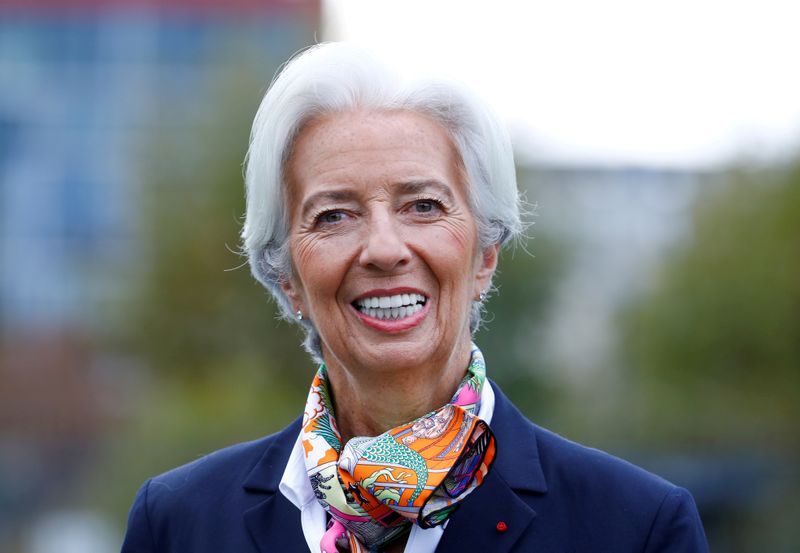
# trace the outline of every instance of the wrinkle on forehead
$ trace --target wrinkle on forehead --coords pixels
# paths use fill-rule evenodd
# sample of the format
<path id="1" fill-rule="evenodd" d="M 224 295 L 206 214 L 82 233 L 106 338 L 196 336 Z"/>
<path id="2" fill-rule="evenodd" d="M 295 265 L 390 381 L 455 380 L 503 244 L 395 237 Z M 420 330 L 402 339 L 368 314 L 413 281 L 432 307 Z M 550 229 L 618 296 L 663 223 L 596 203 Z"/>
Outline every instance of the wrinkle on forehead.
<path id="1" fill-rule="evenodd" d="M 471 191 L 465 166 L 459 151 L 448 128 L 431 116 L 417 111 L 405 109 L 386 110 L 360 109 L 330 113 L 311 118 L 302 125 L 292 141 L 284 168 L 284 190 L 288 213 L 293 213 L 292 206 L 296 206 L 300 199 L 298 195 L 297 166 L 301 161 L 297 154 L 298 146 L 309 134 L 322 125 L 338 118 L 341 124 L 353 119 L 367 119 L 372 115 L 378 115 L 371 122 L 377 121 L 386 126 L 388 131 L 396 131 L 400 129 L 404 132 L 408 132 L 410 127 L 416 135 L 425 138 L 430 129 L 426 122 L 431 123 L 443 132 L 450 150 L 456 184 L 462 187 L 471 209 L 473 204 Z M 336 146 L 326 159 L 353 149 L 353 141 L 357 139 L 358 131 L 348 124 L 327 126 L 321 133 L 316 133 L 315 140 L 326 149 L 333 142 Z M 372 146 L 373 151 L 392 150 L 391 145 L 380 149 L 376 144 Z M 401 117 L 408 114 L 414 117 Z"/>

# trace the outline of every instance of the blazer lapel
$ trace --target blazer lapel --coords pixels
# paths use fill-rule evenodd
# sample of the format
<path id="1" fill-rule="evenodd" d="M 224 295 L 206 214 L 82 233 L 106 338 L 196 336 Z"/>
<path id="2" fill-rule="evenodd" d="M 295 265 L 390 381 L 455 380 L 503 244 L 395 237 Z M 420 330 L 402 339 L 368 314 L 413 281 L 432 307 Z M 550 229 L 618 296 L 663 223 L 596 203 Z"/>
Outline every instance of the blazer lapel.
<path id="1" fill-rule="evenodd" d="M 245 512 L 244 518 L 248 529 L 260 553 L 268 553 L 278 551 L 303 551 L 308 549 L 301 527 L 300 510 L 280 493 L 274 493 L 261 503 Z"/>
<path id="2" fill-rule="evenodd" d="M 262 457 L 246 478 L 243 486 L 248 493 L 263 495 L 264 499 L 244 513 L 245 523 L 260 553 L 279 551 L 302 551 L 308 548 L 301 527 L 300 511 L 277 489 L 292 449 L 300 431 L 301 419 L 300 417 L 285 429 L 276 435 Z"/>
<path id="3" fill-rule="evenodd" d="M 480 488 L 473 492 L 473 496 L 465 499 L 460 508 L 451 518 L 436 551 L 490 551 L 502 553 L 510 550 L 523 534 L 535 531 L 535 511 L 522 499 L 528 494 L 543 494 L 548 491 L 539 459 L 535 428 L 510 402 L 502 393 L 497 385 L 492 383 L 495 394 L 495 407 L 491 427 L 497 441 L 497 456 L 488 476 Z"/>

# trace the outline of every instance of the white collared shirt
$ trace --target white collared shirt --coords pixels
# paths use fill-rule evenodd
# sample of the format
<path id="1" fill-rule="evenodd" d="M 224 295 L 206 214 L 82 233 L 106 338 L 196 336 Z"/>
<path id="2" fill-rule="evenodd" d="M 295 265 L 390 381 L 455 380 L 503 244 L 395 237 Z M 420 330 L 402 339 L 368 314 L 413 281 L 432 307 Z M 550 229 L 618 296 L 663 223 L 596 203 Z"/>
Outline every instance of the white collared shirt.
<path id="1" fill-rule="evenodd" d="M 306 470 L 301 431 L 292 450 L 279 485 L 280 492 L 301 511 L 301 523 L 303 533 L 311 553 L 319 553 L 321 540 L 327 527 L 327 513 L 316 499 Z M 444 525 L 422 530 L 418 525 L 412 526 L 404 553 L 434 553 L 444 531 Z M 494 410 L 495 398 L 493 390 L 487 379 L 482 389 L 480 409 L 476 415 L 490 425 Z"/>

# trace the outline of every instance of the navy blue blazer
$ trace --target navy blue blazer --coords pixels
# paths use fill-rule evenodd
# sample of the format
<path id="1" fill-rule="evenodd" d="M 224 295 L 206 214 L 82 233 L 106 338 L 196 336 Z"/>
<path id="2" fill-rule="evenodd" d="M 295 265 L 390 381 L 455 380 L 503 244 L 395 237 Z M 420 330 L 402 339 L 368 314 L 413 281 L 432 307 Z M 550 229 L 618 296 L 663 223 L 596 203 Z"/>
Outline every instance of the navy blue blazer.
<path id="1" fill-rule="evenodd" d="M 539 552 L 707 552 L 706 538 L 693 500 L 687 491 L 626 462 L 597 450 L 578 445 L 529 422 L 494 385 L 496 404 L 491 426 L 497 439 L 498 451 L 494 465 L 483 485 L 473 493 L 451 517 L 436 551 Z M 142 553 L 303 552 L 308 550 L 301 528 L 300 512 L 277 489 L 301 425 L 300 418 L 285 429 L 263 439 L 226 448 L 147 481 L 140 490 L 130 512 L 122 553 Z"/>

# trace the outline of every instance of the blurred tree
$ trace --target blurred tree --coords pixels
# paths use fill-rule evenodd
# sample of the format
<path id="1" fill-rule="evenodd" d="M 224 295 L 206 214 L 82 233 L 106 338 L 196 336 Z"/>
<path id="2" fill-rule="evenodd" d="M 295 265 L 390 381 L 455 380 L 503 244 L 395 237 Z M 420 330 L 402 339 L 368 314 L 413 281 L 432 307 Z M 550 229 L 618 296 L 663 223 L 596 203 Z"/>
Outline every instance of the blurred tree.
<path id="1" fill-rule="evenodd" d="M 122 521 L 136 489 L 144 479 L 229 444 L 258 437 L 280 429 L 299 415 L 315 367 L 301 347 L 301 335 L 293 326 L 279 320 L 276 308 L 264 289 L 254 280 L 239 250 L 244 198 L 242 163 L 247 147 L 250 124 L 263 92 L 262 74 L 252 71 L 253 64 L 231 63 L 216 82 L 205 113 L 192 128 L 165 125 L 142 152 L 143 184 L 138 210 L 142 215 L 142 245 L 134 298 L 105 347 L 112 352 L 125 352 L 138 361 L 133 394 L 131 417 L 126 425 L 118 429 L 106 453 L 92 470 L 93 484 L 87 485 L 87 502 L 114 513 Z M 183 106 L 164 106 L 166 110 Z"/>
<path id="2" fill-rule="evenodd" d="M 722 488 L 732 494 L 745 493 L 745 518 L 725 527 L 731 551 L 795 551 L 800 541 L 795 521 L 800 508 L 800 486 L 796 467 L 800 451 L 797 422 L 800 417 L 800 162 L 778 170 L 735 170 L 700 196 L 694 215 L 693 232 L 688 241 L 668 258 L 653 288 L 626 309 L 622 317 L 622 351 L 628 375 L 628 399 L 621 402 L 620 425 L 652 448 L 692 448 L 695 454 L 717 452 L 717 470 L 725 471 L 740 463 L 766 456 L 768 469 L 759 475 L 729 479 Z"/>
<path id="3" fill-rule="evenodd" d="M 784 452 L 800 453 L 796 423 L 800 415 L 800 163 L 780 172 L 733 172 L 727 182 L 715 186 L 699 199 L 694 216 L 694 232 L 687 244 L 667 261 L 656 286 L 625 314 L 624 350 L 636 380 L 646 429 L 687 444 L 694 441 L 739 444 L 744 439 Z"/>
<path id="4" fill-rule="evenodd" d="M 251 120 L 259 101 L 260 84 L 255 83 L 248 72 L 232 72 L 220 80 L 221 90 L 212 98 L 207 115 L 196 128 L 163 136 L 148 154 L 150 173 L 142 199 L 149 271 L 140 281 L 142 286 L 129 333 L 137 353 L 143 356 L 160 376 L 174 376 L 182 380 L 204 378 L 234 359 L 260 373 L 280 370 L 289 378 L 304 374 L 293 367 L 310 365 L 299 346 L 299 335 L 291 326 L 278 322 L 276 310 L 263 288 L 252 278 L 244 257 L 239 254 L 244 197 L 242 166 Z"/>
<path id="5" fill-rule="evenodd" d="M 562 407 L 561 402 L 565 400 L 562 380 L 553 377 L 553 370 L 543 342 L 548 309 L 553 295 L 553 289 L 566 264 L 566 254 L 559 239 L 541 233 L 526 243 L 510 247 L 502 252 L 494 282 L 497 292 L 487 304 L 486 321 L 475 338 L 486 358 L 490 377 L 495 380 L 514 403 L 529 417 L 543 424 L 552 424 L 553 415 Z M 521 176 L 519 182 L 527 182 Z"/>

